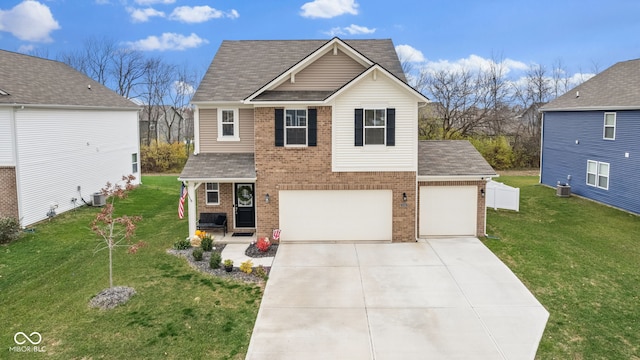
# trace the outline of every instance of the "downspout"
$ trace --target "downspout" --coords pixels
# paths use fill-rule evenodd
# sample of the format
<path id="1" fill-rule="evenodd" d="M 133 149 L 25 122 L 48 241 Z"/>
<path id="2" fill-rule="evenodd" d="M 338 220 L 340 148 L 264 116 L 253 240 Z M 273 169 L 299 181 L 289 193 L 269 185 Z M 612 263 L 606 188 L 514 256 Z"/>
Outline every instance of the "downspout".
<path id="1" fill-rule="evenodd" d="M 541 184 L 542 183 L 541 178 L 542 174 L 543 162 L 543 153 L 544 133 L 544 117 L 545 113 L 543 112 L 542 111 L 541 124 L 541 133 L 540 152 L 540 160 L 539 179 L 539 184 Z"/>
<path id="2" fill-rule="evenodd" d="M 22 221 L 23 215 L 21 191 L 20 171 L 19 170 L 20 166 L 19 159 L 17 131 L 16 114 L 19 109 L 18 107 L 14 107 L 10 114 L 11 142 L 12 140 L 13 157 L 16 185 L 16 196 L 18 212 L 18 219 L 21 227 L 24 228 Z M 19 108 L 24 110 L 24 105 Z"/>

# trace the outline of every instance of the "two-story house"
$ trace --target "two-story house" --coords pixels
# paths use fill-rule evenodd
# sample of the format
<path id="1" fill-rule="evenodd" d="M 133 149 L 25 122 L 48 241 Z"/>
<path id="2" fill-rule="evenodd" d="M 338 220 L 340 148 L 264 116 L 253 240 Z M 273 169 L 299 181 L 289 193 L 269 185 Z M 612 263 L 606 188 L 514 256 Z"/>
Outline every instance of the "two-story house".
<path id="1" fill-rule="evenodd" d="M 192 101 L 194 106 L 195 152 L 189 159 L 179 179 L 187 184 L 190 235 L 195 232 L 198 214 L 202 212 L 223 212 L 228 214 L 228 224 L 232 231 L 257 232 L 257 236 L 271 236 L 273 229 L 281 229 L 281 241 L 415 241 L 417 237 L 452 235 L 478 236 L 485 233 L 484 187 L 487 179 L 496 174 L 468 142 L 418 142 L 418 108 L 427 104 L 428 99 L 408 84 L 391 40 L 334 40 L 223 41 Z"/>
<path id="2" fill-rule="evenodd" d="M 638 179 L 640 170 L 640 60 L 632 60 L 618 63 L 542 107 L 543 117 L 541 169 L 541 183 L 554 187 L 559 183 L 570 184 L 572 193 L 640 215 L 640 183 Z"/>

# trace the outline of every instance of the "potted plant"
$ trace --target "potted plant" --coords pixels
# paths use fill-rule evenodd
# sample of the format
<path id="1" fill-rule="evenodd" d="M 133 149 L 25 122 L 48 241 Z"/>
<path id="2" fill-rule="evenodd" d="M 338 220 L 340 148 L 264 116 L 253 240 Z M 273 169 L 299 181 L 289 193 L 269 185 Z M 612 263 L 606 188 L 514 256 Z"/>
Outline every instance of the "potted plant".
<path id="1" fill-rule="evenodd" d="M 225 259 L 223 262 L 224 267 L 227 272 L 231 272 L 233 268 L 233 260 L 229 259 Z"/>

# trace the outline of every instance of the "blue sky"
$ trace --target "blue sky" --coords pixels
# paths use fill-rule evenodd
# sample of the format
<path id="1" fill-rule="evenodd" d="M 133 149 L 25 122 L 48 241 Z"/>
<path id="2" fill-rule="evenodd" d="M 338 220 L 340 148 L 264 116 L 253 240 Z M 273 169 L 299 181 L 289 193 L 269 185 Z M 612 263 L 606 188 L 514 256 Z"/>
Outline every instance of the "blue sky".
<path id="1" fill-rule="evenodd" d="M 640 0 L 581 1 L 565 0 L 489 0 L 481 1 L 459 0 L 388 1 L 372 0 L 40 0 L 1 0 L 0 5 L 0 48 L 12 51 L 41 54 L 54 58 L 58 52 L 80 49 L 83 41 L 90 36 L 109 37 L 123 46 L 137 48 L 153 56 L 159 56 L 174 64 L 187 64 L 203 74 L 223 39 L 328 39 L 336 35 L 344 39 L 361 38 L 392 38 L 401 57 L 414 61 L 415 68 L 439 68 L 457 66 L 481 66 L 492 58 L 503 60 L 513 77 L 523 73 L 526 66 L 534 63 L 545 65 L 548 69 L 560 60 L 569 75 L 601 71 L 619 61 L 640 58 Z"/>

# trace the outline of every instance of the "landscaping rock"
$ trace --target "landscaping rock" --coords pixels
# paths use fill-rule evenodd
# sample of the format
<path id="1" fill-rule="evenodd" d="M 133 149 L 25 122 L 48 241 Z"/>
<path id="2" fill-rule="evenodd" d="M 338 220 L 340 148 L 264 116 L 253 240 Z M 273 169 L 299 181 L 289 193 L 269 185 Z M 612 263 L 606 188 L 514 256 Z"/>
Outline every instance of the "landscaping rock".
<path id="1" fill-rule="evenodd" d="M 136 292 L 134 288 L 122 286 L 115 286 L 117 287 L 108 288 L 104 290 L 91 299 L 89 303 L 89 307 L 104 309 L 110 309 L 114 308 L 119 305 L 126 303 Z"/>

